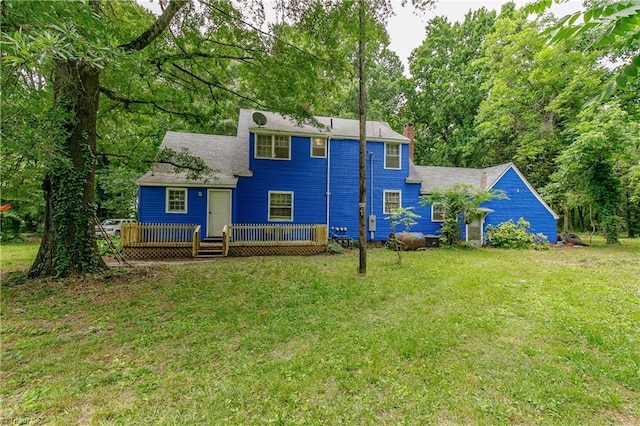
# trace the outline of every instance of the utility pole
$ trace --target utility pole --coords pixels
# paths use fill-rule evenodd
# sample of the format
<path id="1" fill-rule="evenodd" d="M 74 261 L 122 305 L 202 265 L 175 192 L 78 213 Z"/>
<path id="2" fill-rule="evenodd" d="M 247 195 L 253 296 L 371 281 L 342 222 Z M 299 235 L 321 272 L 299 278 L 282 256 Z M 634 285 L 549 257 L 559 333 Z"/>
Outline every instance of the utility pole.
<path id="1" fill-rule="evenodd" d="M 366 5 L 365 0 L 358 0 L 359 32 L 359 52 L 358 56 L 359 68 L 359 274 L 366 274 L 366 222 L 365 218 L 366 206 L 366 96 L 365 73 L 364 60 L 365 62 L 365 9 Z"/>

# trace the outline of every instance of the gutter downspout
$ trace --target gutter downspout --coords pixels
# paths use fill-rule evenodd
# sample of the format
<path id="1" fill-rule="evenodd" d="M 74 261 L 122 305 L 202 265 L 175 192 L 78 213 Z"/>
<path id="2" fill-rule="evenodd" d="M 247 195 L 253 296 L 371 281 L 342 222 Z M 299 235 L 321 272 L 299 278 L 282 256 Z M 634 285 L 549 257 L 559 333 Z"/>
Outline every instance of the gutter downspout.
<path id="1" fill-rule="evenodd" d="M 326 185 L 326 218 L 327 232 L 327 236 L 330 236 L 330 230 L 329 226 L 330 222 L 330 194 L 331 196 L 330 187 L 330 169 L 331 165 L 330 160 L 331 157 L 330 152 L 330 143 L 331 139 L 329 136 L 327 139 L 327 162 Z"/>
<path id="2" fill-rule="evenodd" d="M 370 165 L 370 219 L 374 214 L 374 153 L 369 151 Z M 370 241 L 373 241 L 375 237 L 375 232 L 370 229 Z"/>

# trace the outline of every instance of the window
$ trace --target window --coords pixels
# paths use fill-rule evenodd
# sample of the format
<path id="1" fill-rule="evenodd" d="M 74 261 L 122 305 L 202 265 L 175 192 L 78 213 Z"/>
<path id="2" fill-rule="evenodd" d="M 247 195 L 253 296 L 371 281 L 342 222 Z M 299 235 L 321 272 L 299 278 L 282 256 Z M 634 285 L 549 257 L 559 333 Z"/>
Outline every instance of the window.
<path id="1" fill-rule="evenodd" d="M 384 167 L 387 169 L 400 169 L 401 167 L 400 155 L 401 155 L 401 144 L 385 144 L 385 162 Z"/>
<path id="2" fill-rule="evenodd" d="M 327 139 L 321 138 L 311 138 L 311 157 L 316 157 L 325 158 L 326 156 Z"/>
<path id="3" fill-rule="evenodd" d="M 167 188 L 166 193 L 166 213 L 187 213 L 187 190 L 182 188 Z"/>
<path id="4" fill-rule="evenodd" d="M 392 209 L 396 209 L 401 207 L 401 191 L 390 191 L 384 190 L 384 213 L 387 214 L 391 213 Z"/>
<path id="5" fill-rule="evenodd" d="M 268 221 L 293 221 L 293 192 L 281 192 L 269 191 L 269 208 Z"/>
<path id="6" fill-rule="evenodd" d="M 431 221 L 434 222 L 443 222 L 445 218 L 445 205 L 442 203 L 435 203 L 432 205 L 431 216 Z"/>
<path id="7" fill-rule="evenodd" d="M 285 135 L 274 135 L 256 134 L 255 151 L 255 158 L 272 159 L 290 159 L 290 137 Z"/>

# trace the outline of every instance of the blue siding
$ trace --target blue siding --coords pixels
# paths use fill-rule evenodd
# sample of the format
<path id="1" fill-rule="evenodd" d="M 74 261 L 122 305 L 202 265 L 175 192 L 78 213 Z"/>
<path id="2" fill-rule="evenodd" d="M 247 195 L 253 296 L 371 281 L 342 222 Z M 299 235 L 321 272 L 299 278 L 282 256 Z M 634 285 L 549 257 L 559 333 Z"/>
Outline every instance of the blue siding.
<path id="1" fill-rule="evenodd" d="M 331 139 L 330 144 L 330 161 L 331 165 L 330 176 L 330 220 L 329 227 L 347 227 L 346 235 L 358 239 L 359 193 L 359 141 Z"/>
<path id="2" fill-rule="evenodd" d="M 249 169 L 253 172 L 253 177 L 239 177 L 237 187 L 232 192 L 232 223 L 268 223 L 268 191 L 284 191 L 293 193 L 293 221 L 284 223 L 304 224 L 326 223 L 327 213 L 327 196 L 330 204 L 330 227 L 346 227 L 348 236 L 358 239 L 359 193 L 358 171 L 359 141 L 353 140 L 331 139 L 328 146 L 328 158 L 311 158 L 310 137 L 291 136 L 291 160 L 254 159 L 254 143 L 255 135 L 251 133 L 249 141 Z M 408 144 L 401 144 L 401 170 L 384 169 L 385 144 L 381 142 L 368 142 L 366 159 L 367 181 L 366 216 L 373 214 L 376 218 L 376 233 L 367 232 L 367 239 L 386 240 L 391 230 L 391 224 L 383 210 L 385 190 L 402 192 L 402 207 L 414 207 L 414 212 L 422 217 L 410 230 L 427 234 L 439 234 L 441 223 L 431 221 L 431 207 L 419 205 L 420 184 L 406 183 L 409 167 Z M 545 234 L 550 241 L 556 241 L 556 221 L 553 216 L 529 189 L 512 167 L 510 168 L 494 187 L 504 191 L 509 198 L 502 200 L 493 200 L 483 205 L 495 211 L 487 216 L 485 224 L 497 225 L 510 219 L 517 221 L 520 216 L 531 222 L 531 232 Z M 166 187 L 141 186 L 139 190 L 139 221 L 155 223 L 181 223 L 200 224 L 204 230 L 207 226 L 207 187 L 188 188 L 188 208 L 185 214 L 165 212 Z M 329 163 L 330 188 L 326 187 Z M 461 224 L 463 236 L 466 228 Z"/>
<path id="3" fill-rule="evenodd" d="M 236 223 L 268 223 L 268 191 L 290 191 L 294 193 L 293 200 L 293 222 L 284 222 L 298 224 L 326 223 L 326 179 L 327 167 L 325 158 L 311 158 L 311 153 L 310 137 L 291 137 L 291 160 L 283 160 L 259 159 L 254 158 L 254 136 L 253 132 L 250 137 L 249 161 L 250 169 L 253 173 L 253 178 L 239 178 L 237 190 L 240 195 L 236 200 Z"/>
<path id="4" fill-rule="evenodd" d="M 251 133 L 249 154 L 252 177 L 239 179 L 237 191 L 238 195 L 235 199 L 235 222 L 240 223 L 268 223 L 268 191 L 290 191 L 294 193 L 294 214 L 293 223 L 326 223 L 327 183 L 327 161 L 330 161 L 330 220 L 329 227 L 346 227 L 348 236 L 358 239 L 358 183 L 359 141 L 353 140 L 333 139 L 329 141 L 329 158 L 312 158 L 310 154 L 310 137 L 291 137 L 291 160 L 254 159 L 254 135 Z M 377 219 L 377 231 L 373 235 L 368 232 L 367 237 L 377 240 L 385 240 L 391 231 L 390 223 L 386 220 L 383 212 L 384 190 L 392 190 L 401 191 L 403 206 L 417 206 L 420 184 L 405 184 L 408 168 L 408 145 L 403 144 L 401 157 L 402 168 L 398 170 L 384 169 L 384 142 L 367 142 L 367 199 L 366 216 L 372 215 L 371 202 L 371 181 L 373 169 L 373 213 Z"/>
<path id="5" fill-rule="evenodd" d="M 530 232 L 535 233 L 541 233 L 546 236 L 550 243 L 555 243 L 557 235 L 557 221 L 522 180 L 513 168 L 509 168 L 508 170 L 494 186 L 494 189 L 502 190 L 506 194 L 507 198 L 499 200 L 492 200 L 482 205 L 495 211 L 488 214 L 485 221 L 485 225 L 490 224 L 495 226 L 510 219 L 516 222 L 521 216 L 531 224 Z"/>
<path id="6" fill-rule="evenodd" d="M 385 220 L 384 205 L 384 194 L 385 190 L 401 192 L 403 207 L 415 206 L 415 213 L 422 215 L 421 209 L 418 205 L 420 184 L 406 184 L 409 161 L 407 144 L 401 145 L 401 170 L 384 169 L 384 160 L 385 150 L 383 142 L 367 142 L 367 160 L 366 164 L 367 182 L 366 213 L 367 218 L 373 213 L 376 217 L 376 231 L 372 235 L 367 227 L 367 239 L 380 240 L 386 240 L 391 230 L 390 220 Z M 347 235 L 354 239 L 358 239 L 359 189 L 359 178 L 358 174 L 359 160 L 359 142 L 352 140 L 331 140 L 331 150 L 330 227 L 347 227 Z M 418 225 L 411 229 L 417 231 L 421 228 L 425 228 L 427 224 L 426 219 L 421 219 Z"/>
<path id="7" fill-rule="evenodd" d="M 200 187 L 187 188 L 187 213 L 166 213 L 166 187 L 152 186 L 141 186 L 139 189 L 139 198 L 138 221 L 148 223 L 194 224 L 199 224 L 202 228 L 202 238 L 206 238 L 207 220 L 207 200 L 208 188 Z M 236 191 L 232 191 L 232 200 L 236 199 Z M 236 210 L 232 208 L 232 216 Z"/>

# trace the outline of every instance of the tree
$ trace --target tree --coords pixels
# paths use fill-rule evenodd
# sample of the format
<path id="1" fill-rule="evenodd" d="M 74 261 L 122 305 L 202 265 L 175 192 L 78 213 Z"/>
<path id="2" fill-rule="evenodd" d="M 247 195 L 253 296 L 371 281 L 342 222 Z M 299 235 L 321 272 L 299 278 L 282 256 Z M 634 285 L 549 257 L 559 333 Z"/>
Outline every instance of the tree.
<path id="1" fill-rule="evenodd" d="M 488 34 L 492 32 L 496 16 L 495 12 L 482 9 L 467 13 L 462 23 L 450 23 L 445 17 L 437 17 L 429 21 L 426 27 L 426 37 L 422 44 L 412 52 L 409 66 L 416 91 L 410 98 L 407 108 L 416 129 L 416 162 L 420 164 L 467 167 L 478 166 L 482 160 L 482 152 L 478 149 L 475 127 L 475 118 L 481 101 L 486 97 L 488 88 L 483 86 L 483 82 L 488 78 L 486 69 L 477 62 L 484 54 L 483 42 Z"/>
<path id="2" fill-rule="evenodd" d="M 549 38 L 550 43 L 556 43 L 572 38 L 586 35 L 592 38 L 591 47 L 606 49 L 609 53 L 616 54 L 626 62 L 626 65 L 622 66 L 615 80 L 608 84 L 597 99 L 601 101 L 608 99 L 616 89 L 623 89 L 637 78 L 640 70 L 640 40 L 638 36 L 640 29 L 640 0 L 624 0 L 611 2 L 594 2 L 593 6 L 584 11 L 567 15 L 545 31 Z M 550 7 L 553 2 L 558 3 L 566 0 L 538 0 L 524 9 L 528 12 L 540 13 Z"/>
<path id="3" fill-rule="evenodd" d="M 602 106 L 593 106 L 581 112 L 578 123 L 566 133 L 573 143 L 558 156 L 558 170 L 552 178 L 568 191 L 576 191 L 583 194 L 597 213 L 600 225 L 606 236 L 606 243 L 613 244 L 618 243 L 618 229 L 621 222 L 618 211 L 623 193 L 623 178 L 629 183 L 633 180 L 629 175 L 633 169 L 630 164 L 637 165 L 639 158 L 637 154 L 640 146 L 640 126 L 637 122 L 629 120 L 628 114 L 615 103 Z M 627 189 L 637 193 L 639 188 L 632 185 Z"/>
<path id="4" fill-rule="evenodd" d="M 3 38 L 9 42 L 9 48 L 3 51 L 3 62 L 15 76 L 14 86 L 26 86 L 24 72 L 30 73 L 28 77 L 45 88 L 40 91 L 52 94 L 55 113 L 59 115 L 53 124 L 57 131 L 51 141 L 50 160 L 47 166 L 42 187 L 45 200 L 44 235 L 37 257 L 29 272 L 30 277 L 53 275 L 57 276 L 98 271 L 106 267 L 98 254 L 93 227 L 98 100 L 102 91 L 100 77 L 107 64 L 120 56 L 140 51 L 150 44 L 166 30 L 176 13 L 186 4 L 186 0 L 170 2 L 162 15 L 141 34 L 113 49 L 108 45 L 118 41 L 109 30 L 114 23 L 96 0 L 86 3 L 23 3 L 2 1 Z M 34 53 L 33 48 L 43 50 Z M 34 58 L 35 53 L 41 54 L 38 58 Z"/>
<path id="5" fill-rule="evenodd" d="M 457 243 L 461 232 L 461 220 L 465 223 L 469 223 L 475 218 L 482 214 L 480 207 L 482 203 L 490 200 L 504 198 L 504 193 L 497 190 L 482 190 L 466 184 L 456 184 L 448 189 L 440 189 L 436 188 L 429 194 L 424 195 L 420 197 L 420 204 L 424 206 L 431 205 L 438 203 L 443 205 L 445 213 L 444 220 L 440 229 L 441 241 L 443 245 L 451 247 Z"/>
<path id="6" fill-rule="evenodd" d="M 276 46 L 303 61 L 321 63 L 320 58 L 268 37 L 228 2 L 193 2 L 185 0 L 170 0 L 160 16 L 154 17 L 132 1 L 120 2 L 26 2 L 5 0 L 1 3 L 2 13 L 3 106 L 25 94 L 29 102 L 17 102 L 2 118 L 3 138 L 22 165 L 41 164 L 45 205 L 43 242 L 28 276 L 62 276 L 99 271 L 106 267 L 97 252 L 93 228 L 95 205 L 95 170 L 99 159 L 101 167 L 109 168 L 139 157 L 147 157 L 141 163 L 149 161 L 167 127 L 205 131 L 216 127 L 218 120 L 237 108 L 238 100 L 267 108 L 277 105 L 280 112 L 304 116 L 310 113 L 272 88 L 271 93 L 261 87 L 245 96 L 236 87 L 255 76 L 285 84 L 303 77 L 311 65 L 292 70 L 285 67 L 266 67 Z M 163 153 L 162 160 L 200 172 L 207 172 L 202 163 Z M 48 130 L 31 137 L 31 128 Z"/>
<path id="7" fill-rule="evenodd" d="M 385 220 L 390 220 L 391 228 L 393 235 L 395 247 L 398 257 L 398 264 L 401 264 L 401 250 L 402 242 L 397 238 L 396 229 L 397 227 L 401 227 L 408 233 L 412 226 L 416 225 L 420 216 L 413 212 L 413 207 L 399 207 L 391 210 L 389 216 L 385 217 Z"/>
<path id="8" fill-rule="evenodd" d="M 512 161 L 525 173 L 534 187 L 541 188 L 549 183 L 549 176 L 554 172 L 556 156 L 569 144 L 562 132 L 574 122 L 583 104 L 597 93 L 607 71 L 599 67 L 597 63 L 600 52 L 583 53 L 573 48 L 577 40 L 548 46 L 539 32 L 540 21 L 529 22 L 523 12 L 506 9 L 495 22 L 495 32 L 488 36 L 485 45 L 486 55 L 481 61 L 491 74 L 485 83 L 490 94 L 481 102 L 476 119 L 476 129 L 479 139 L 479 149 L 483 154 L 481 167 Z"/>

